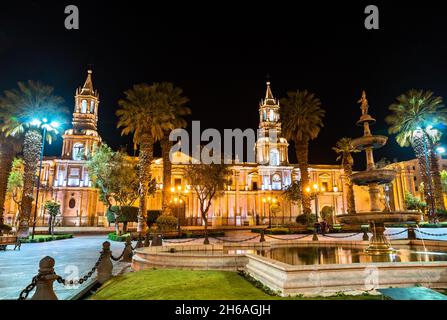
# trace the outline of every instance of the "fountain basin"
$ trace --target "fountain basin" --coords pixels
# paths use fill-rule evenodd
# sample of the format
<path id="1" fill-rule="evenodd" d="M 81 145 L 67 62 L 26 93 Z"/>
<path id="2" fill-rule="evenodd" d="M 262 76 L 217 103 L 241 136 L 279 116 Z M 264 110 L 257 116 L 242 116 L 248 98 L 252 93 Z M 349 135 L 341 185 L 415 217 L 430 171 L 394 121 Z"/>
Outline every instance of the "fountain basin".
<path id="1" fill-rule="evenodd" d="M 396 174 L 396 170 L 384 169 L 373 169 L 375 170 L 364 171 L 356 173 L 351 176 L 351 181 L 356 185 L 363 186 L 367 186 L 371 184 L 387 184 L 392 182 L 395 178 Z"/>
<path id="2" fill-rule="evenodd" d="M 377 149 L 382 147 L 387 143 L 388 137 L 379 135 L 375 135 L 373 136 L 365 136 L 357 138 L 352 140 L 352 145 L 358 149 L 360 150 L 364 150 L 368 148 L 370 148 Z"/>
<path id="3" fill-rule="evenodd" d="M 406 212 L 361 212 L 354 214 L 336 216 L 342 223 L 351 224 L 358 224 L 373 223 L 378 224 L 397 223 L 401 223 L 412 222 L 416 223 L 420 221 L 421 215 L 420 213 L 412 211 Z"/>

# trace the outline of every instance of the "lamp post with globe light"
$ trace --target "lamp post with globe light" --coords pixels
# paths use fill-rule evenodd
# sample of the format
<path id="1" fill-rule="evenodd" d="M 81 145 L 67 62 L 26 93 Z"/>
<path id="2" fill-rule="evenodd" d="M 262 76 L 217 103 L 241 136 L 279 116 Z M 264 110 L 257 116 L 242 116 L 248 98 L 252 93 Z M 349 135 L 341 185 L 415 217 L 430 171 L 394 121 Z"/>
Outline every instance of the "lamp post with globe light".
<path id="1" fill-rule="evenodd" d="M 41 179 L 41 175 L 43 158 L 46 138 L 48 132 L 53 132 L 57 134 L 58 132 L 57 128 L 61 125 L 56 121 L 49 122 L 47 118 L 43 118 L 41 119 L 33 119 L 30 123 L 31 126 L 36 127 L 42 129 L 42 144 L 40 156 L 38 176 L 37 183 L 36 194 L 36 198 L 34 211 L 34 215 L 32 231 L 31 239 L 34 239 L 36 223 L 37 221 L 37 212 L 38 206 L 39 194 Z"/>
<path id="2" fill-rule="evenodd" d="M 187 186 L 183 189 L 180 185 L 176 187 L 178 188 L 172 187 L 171 188 L 171 192 L 173 196 L 173 198 L 171 201 L 172 204 L 173 202 L 177 212 L 177 229 L 179 236 L 181 232 L 180 217 L 180 207 L 184 202 L 183 197 L 187 195 L 189 195 L 188 194 L 190 190 L 189 186 Z"/>
<path id="3" fill-rule="evenodd" d="M 318 198 L 319 194 L 323 193 L 326 191 L 324 187 L 320 187 L 319 185 L 315 183 L 312 187 L 312 188 L 308 186 L 305 190 L 309 195 L 312 199 L 313 197 L 315 201 L 315 216 L 316 220 L 314 226 L 313 239 L 311 240 L 315 241 L 318 241 L 317 230 L 317 224 L 319 219 L 318 214 L 319 209 L 318 206 Z"/>

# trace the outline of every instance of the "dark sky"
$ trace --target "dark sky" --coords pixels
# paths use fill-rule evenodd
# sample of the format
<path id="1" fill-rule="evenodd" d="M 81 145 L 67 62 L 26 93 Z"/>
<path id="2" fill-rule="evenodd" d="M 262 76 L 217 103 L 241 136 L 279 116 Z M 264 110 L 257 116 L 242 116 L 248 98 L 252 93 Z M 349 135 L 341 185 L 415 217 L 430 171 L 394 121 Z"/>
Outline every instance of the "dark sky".
<path id="1" fill-rule="evenodd" d="M 312 163 L 334 164 L 335 156 L 330 147 L 342 136 L 358 137 L 363 131 L 354 125 L 360 115 L 358 100 L 363 89 L 367 91 L 371 113 L 378 121 L 372 132 L 386 134 L 387 127 L 383 120 L 389 106 L 398 95 L 412 88 L 430 89 L 447 98 L 447 23 L 447 12 L 438 1 L 426 1 L 415 4 L 405 1 L 378 1 L 367 3 L 348 1 L 302 1 L 238 2 L 225 1 L 181 2 L 129 1 L 123 2 L 100 1 L 17 1 L 13 4 L 2 4 L 0 15 L 0 90 L 12 88 L 18 80 L 40 80 L 55 87 L 57 93 L 65 98 L 68 107 L 72 110 L 74 90 L 85 80 L 87 66 L 92 63 L 94 71 L 94 84 L 101 96 L 99 130 L 104 140 L 111 146 L 131 145 L 129 138 L 121 137 L 119 130 L 115 129 L 117 119 L 114 114 L 123 91 L 140 82 L 170 81 L 183 88 L 190 101 L 193 114 L 189 120 L 201 120 L 202 128 L 256 128 L 258 124 L 258 105 L 265 92 L 266 74 L 270 75 L 274 95 L 282 98 L 288 90 L 307 89 L 314 92 L 320 97 L 327 112 L 325 127 L 316 141 L 311 144 L 310 159 Z M 405 160 L 413 157 L 412 150 L 399 148 L 392 137 L 387 146 L 376 153 L 377 160 L 383 156 Z M 78 5 L 80 12 L 80 31 L 69 31 L 64 28 L 64 7 L 70 4 Z M 380 10 L 380 31 L 367 31 L 364 26 L 366 4 L 376 4 Z M 61 139 L 47 151 L 49 155 L 60 153 Z M 292 148 L 289 158 L 296 159 Z M 363 165 L 363 156 L 357 160 Z"/>

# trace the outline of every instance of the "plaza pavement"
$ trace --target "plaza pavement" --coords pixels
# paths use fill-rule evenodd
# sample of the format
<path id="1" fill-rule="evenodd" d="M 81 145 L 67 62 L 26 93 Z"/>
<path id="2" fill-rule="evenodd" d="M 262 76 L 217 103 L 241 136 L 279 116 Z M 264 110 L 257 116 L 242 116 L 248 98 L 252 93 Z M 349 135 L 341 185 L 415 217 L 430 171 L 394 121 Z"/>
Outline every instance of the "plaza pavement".
<path id="1" fill-rule="evenodd" d="M 44 256 L 52 256 L 55 260 L 55 270 L 57 274 L 65 278 L 76 271 L 80 277 L 84 276 L 95 264 L 99 257 L 103 242 L 107 240 L 107 236 L 80 236 L 71 239 L 40 243 L 22 244 L 20 251 L 13 251 L 13 246 L 8 246 L 8 251 L 0 251 L 0 299 L 17 299 L 20 293 L 31 281 L 33 277 L 37 274 L 39 262 Z M 86 284 L 82 287 L 74 288 L 66 288 L 55 281 L 54 286 L 55 292 L 59 299 L 68 299 L 78 293 Z M 124 243 L 116 242 L 111 242 L 111 248 L 114 256 L 119 256 L 124 248 Z"/>

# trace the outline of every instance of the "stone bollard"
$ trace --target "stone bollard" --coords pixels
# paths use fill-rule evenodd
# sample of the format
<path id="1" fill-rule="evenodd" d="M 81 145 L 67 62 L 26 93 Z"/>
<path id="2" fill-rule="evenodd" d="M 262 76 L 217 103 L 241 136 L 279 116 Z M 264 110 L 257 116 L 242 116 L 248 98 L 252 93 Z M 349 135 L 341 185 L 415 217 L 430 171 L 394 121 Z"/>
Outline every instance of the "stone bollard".
<path id="1" fill-rule="evenodd" d="M 126 241 L 124 250 L 122 259 L 119 261 L 124 262 L 132 262 L 132 258 L 133 254 L 132 245 L 130 236 L 126 238 Z"/>
<path id="2" fill-rule="evenodd" d="M 416 236 L 415 230 L 413 226 L 409 226 L 408 229 L 408 240 L 415 240 L 417 239 Z"/>
<path id="3" fill-rule="evenodd" d="M 203 244 L 205 245 L 209 245 L 210 243 L 208 235 L 208 232 L 205 232 L 205 236 Z"/>
<path id="4" fill-rule="evenodd" d="M 110 242 L 107 241 L 103 243 L 103 249 L 101 252 L 101 260 L 98 265 L 97 268 L 97 281 L 101 284 L 105 283 L 108 279 L 109 280 L 112 276 L 113 265 L 111 259 Z"/>
<path id="5" fill-rule="evenodd" d="M 138 240 L 136 245 L 136 249 L 141 248 L 144 246 L 141 234 L 138 235 Z"/>
<path id="6" fill-rule="evenodd" d="M 363 232 L 363 241 L 369 241 L 369 236 L 367 232 L 367 229 L 364 229 Z"/>
<path id="7" fill-rule="evenodd" d="M 40 260 L 39 266 L 38 278 L 36 285 L 36 290 L 34 294 L 30 300 L 58 300 L 53 288 L 53 283 L 58 277 L 54 272 L 55 260 L 48 256 Z"/>
<path id="8" fill-rule="evenodd" d="M 267 241 L 265 239 L 265 230 L 263 229 L 261 229 L 260 234 L 260 242 L 263 242 Z"/>
<path id="9" fill-rule="evenodd" d="M 153 237 L 152 241 L 151 246 L 162 246 L 163 244 L 162 234 L 158 233 L 156 234 L 154 234 Z"/>
<path id="10" fill-rule="evenodd" d="M 146 235 L 144 241 L 144 242 L 143 246 L 145 247 L 149 247 L 150 245 L 150 234 L 148 230 L 146 233 Z"/>

